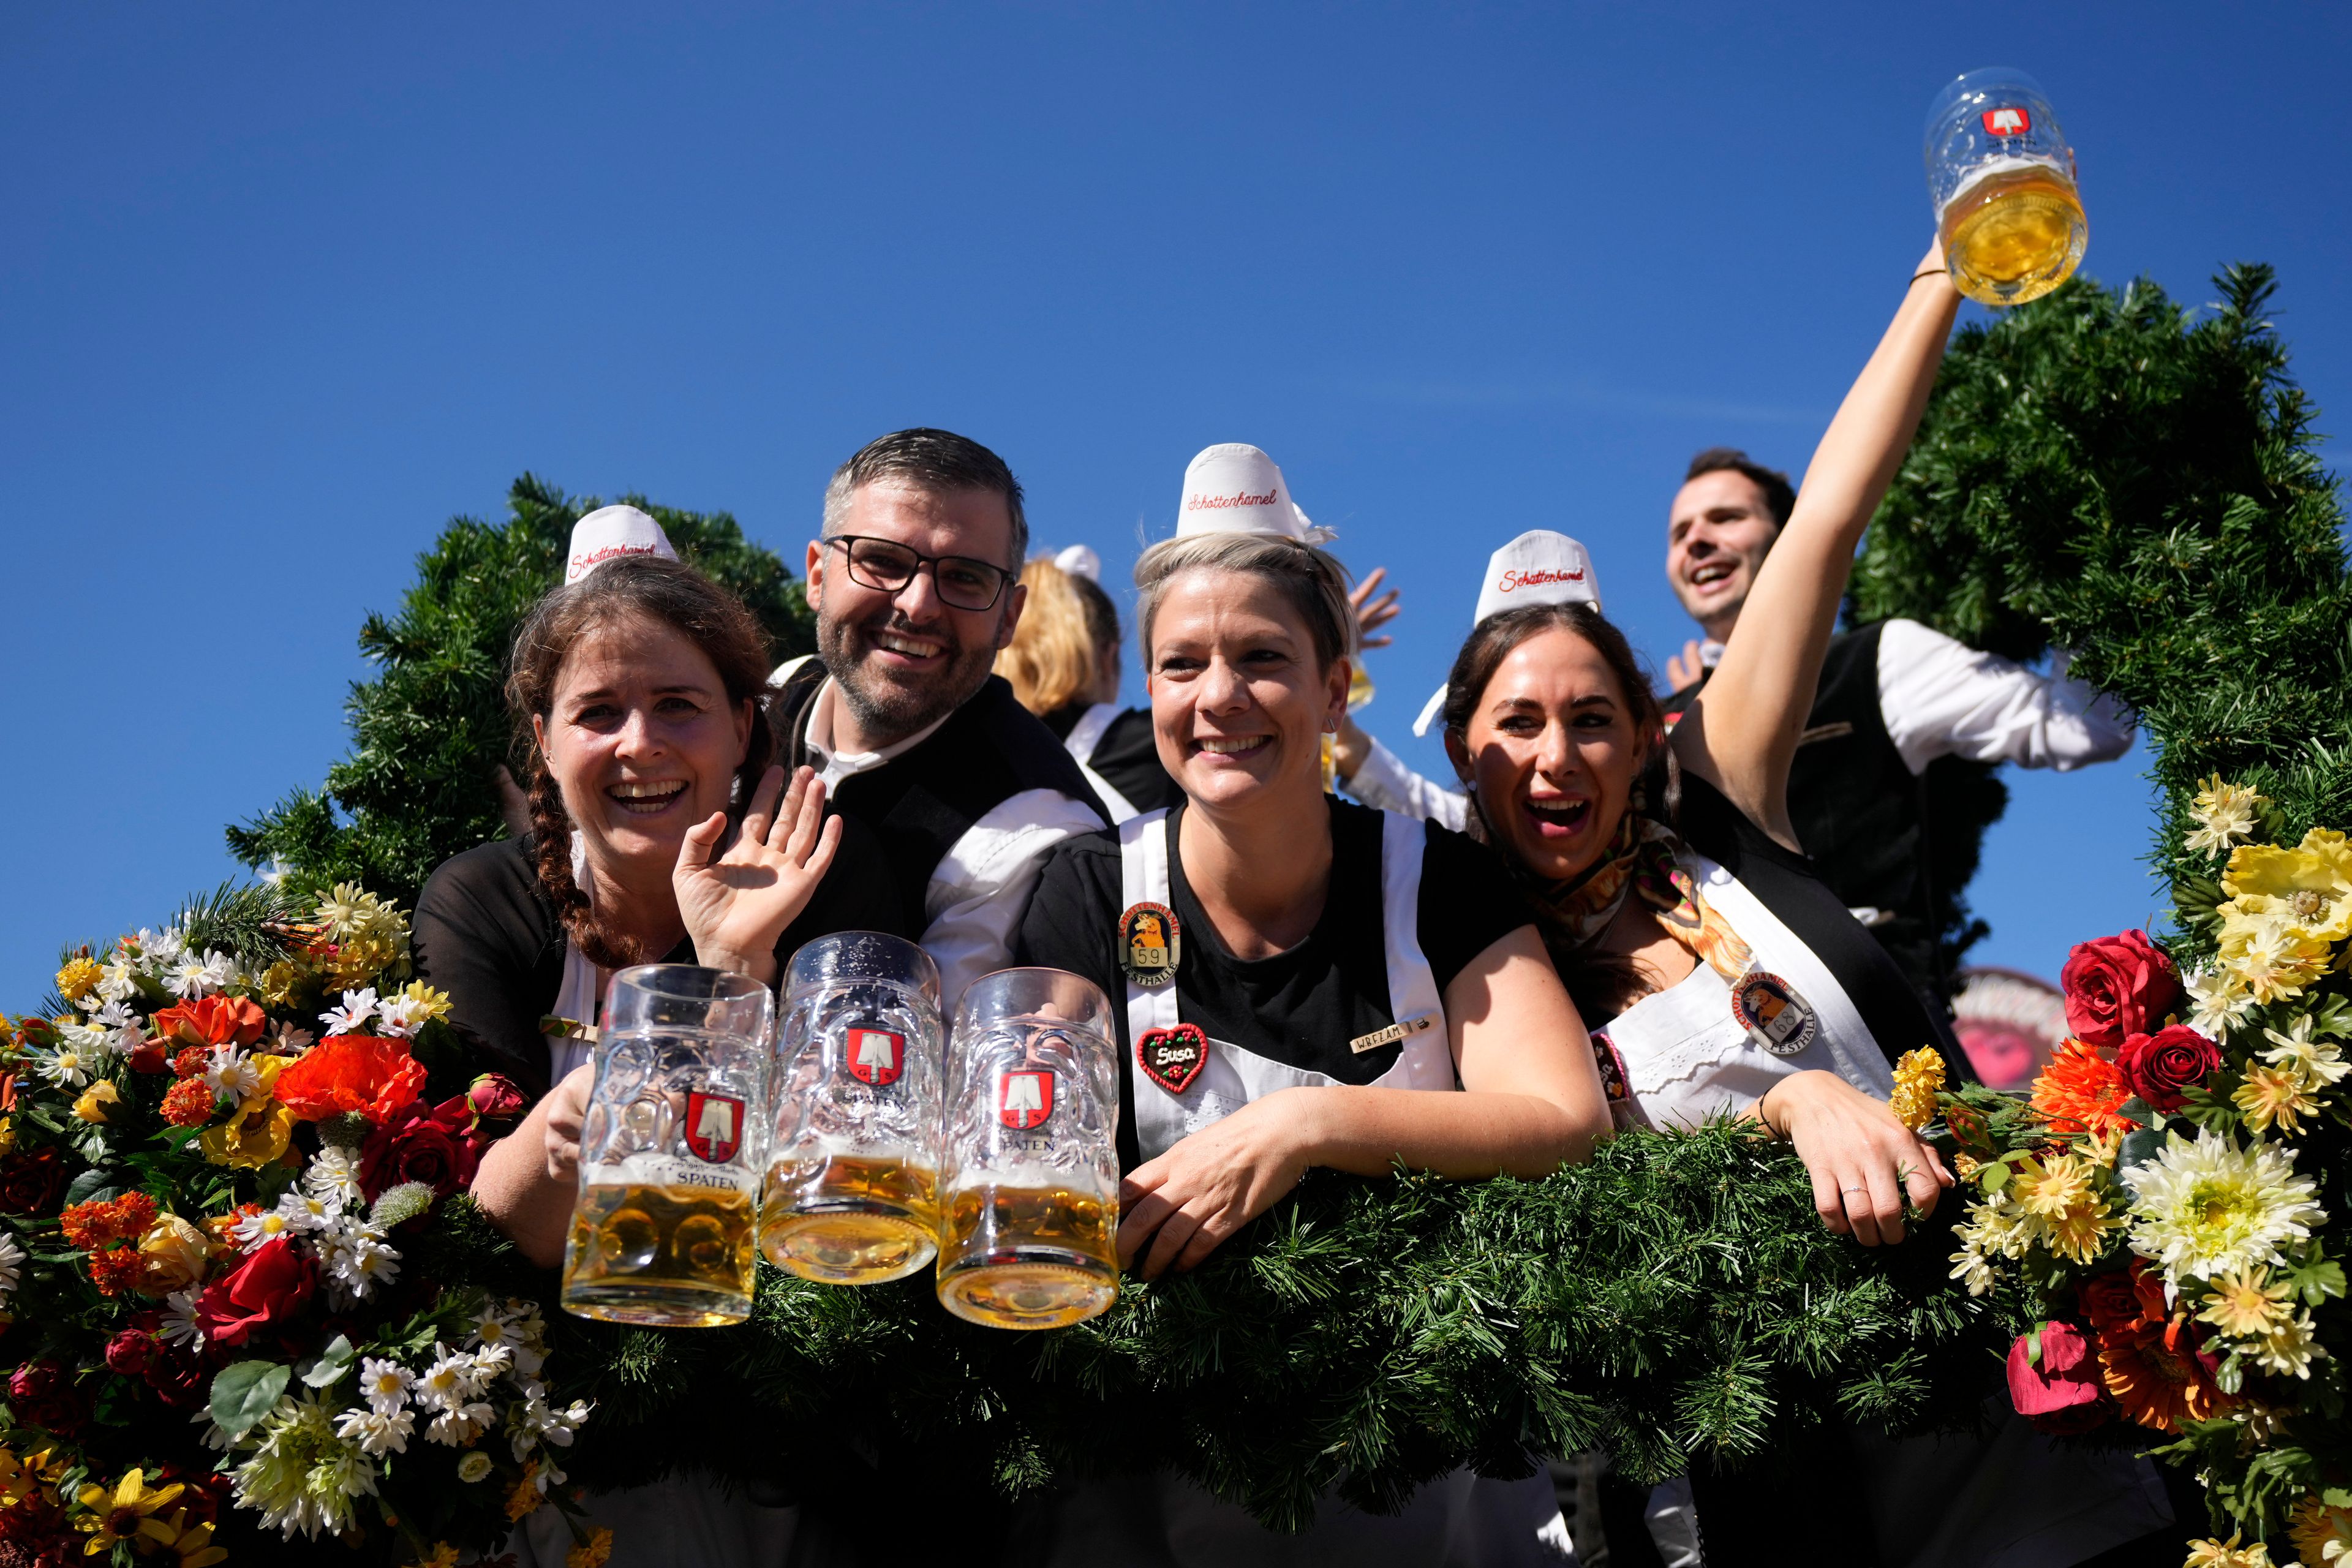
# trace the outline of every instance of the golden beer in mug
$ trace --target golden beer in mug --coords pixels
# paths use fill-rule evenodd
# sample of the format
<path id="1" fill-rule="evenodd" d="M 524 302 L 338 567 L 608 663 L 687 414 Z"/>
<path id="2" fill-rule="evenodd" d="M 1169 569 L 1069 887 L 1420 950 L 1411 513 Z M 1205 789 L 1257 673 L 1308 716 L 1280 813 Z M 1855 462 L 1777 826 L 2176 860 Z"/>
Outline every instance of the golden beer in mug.
<path id="1" fill-rule="evenodd" d="M 1013 1330 L 1065 1327 L 1105 1311 L 1116 1298 L 1118 1170 L 1115 1150 L 1119 1091 L 1108 1001 L 1098 987 L 1078 976 L 1046 969 L 1015 969 L 987 975 L 969 988 L 958 1010 L 948 1090 L 948 1135 L 942 1167 L 942 1220 L 936 1292 L 947 1310 L 973 1322 Z"/>
<path id="2" fill-rule="evenodd" d="M 581 1141 L 579 1191 L 564 1261 L 561 1300 L 565 1310 L 593 1319 L 656 1326 L 699 1327 L 740 1323 L 750 1314 L 756 1279 L 756 1205 L 774 999 L 765 985 L 742 975 L 689 965 L 641 965 L 619 971 L 611 981 Z"/>
<path id="3" fill-rule="evenodd" d="M 937 1253 L 940 1115 L 944 1050 L 937 968 L 918 945 L 883 933 L 851 931 L 812 941 L 795 954 L 787 975 L 773 1095 L 772 1156 L 763 1190 L 760 1248 L 770 1260 L 802 1278 L 830 1284 L 864 1285 L 905 1278 L 929 1266 Z"/>
<path id="4" fill-rule="evenodd" d="M 2000 68 L 1966 73 L 1940 94 L 1928 113 L 1926 151 L 1930 194 L 1937 216 L 1939 240 L 1953 283 L 1964 295 L 1987 304 L 2005 307 L 2036 299 L 2055 289 L 2075 271 L 2087 246 L 2087 222 L 2074 178 L 2074 161 L 2045 93 L 2024 73 Z"/>

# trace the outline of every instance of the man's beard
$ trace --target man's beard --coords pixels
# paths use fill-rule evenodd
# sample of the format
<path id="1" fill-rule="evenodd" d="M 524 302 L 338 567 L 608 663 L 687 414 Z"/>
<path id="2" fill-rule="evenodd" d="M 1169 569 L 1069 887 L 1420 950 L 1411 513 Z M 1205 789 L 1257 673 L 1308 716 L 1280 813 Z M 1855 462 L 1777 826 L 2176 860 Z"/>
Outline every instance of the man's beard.
<path id="1" fill-rule="evenodd" d="M 917 636 L 917 629 L 895 611 L 863 626 L 818 616 L 817 634 L 820 658 L 861 726 L 868 734 L 885 737 L 878 745 L 892 744 L 939 721 L 978 692 L 991 672 L 996 652 L 992 646 L 965 649 L 949 622 L 921 629 L 919 635 L 944 642 L 940 665 L 907 681 L 893 679 L 874 667 L 870 638 L 888 630 Z"/>

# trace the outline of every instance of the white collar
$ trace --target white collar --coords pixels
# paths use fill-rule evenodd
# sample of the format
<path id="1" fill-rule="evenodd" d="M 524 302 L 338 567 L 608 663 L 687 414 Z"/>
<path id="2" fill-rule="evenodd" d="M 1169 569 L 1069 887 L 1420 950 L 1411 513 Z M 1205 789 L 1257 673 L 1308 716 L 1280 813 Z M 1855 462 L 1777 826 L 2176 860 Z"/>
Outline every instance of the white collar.
<path id="1" fill-rule="evenodd" d="M 804 739 L 807 749 L 824 763 L 818 772 L 835 779 L 872 771 L 913 749 L 929 737 L 952 715 L 955 710 L 912 734 L 878 750 L 863 753 L 835 752 L 831 737 L 837 693 L 835 681 L 829 674 L 811 704 Z"/>

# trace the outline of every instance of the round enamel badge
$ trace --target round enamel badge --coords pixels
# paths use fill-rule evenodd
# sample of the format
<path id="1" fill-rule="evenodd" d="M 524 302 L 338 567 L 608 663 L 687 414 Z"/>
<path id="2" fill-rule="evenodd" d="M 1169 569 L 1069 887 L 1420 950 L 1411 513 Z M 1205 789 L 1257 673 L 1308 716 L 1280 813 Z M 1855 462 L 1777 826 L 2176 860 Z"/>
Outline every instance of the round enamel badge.
<path id="1" fill-rule="evenodd" d="M 1181 955 L 1179 924 L 1171 908 L 1160 902 L 1143 901 L 1129 906 L 1119 918 L 1118 935 L 1120 965 L 1133 984 L 1149 988 L 1168 983 L 1174 978 Z"/>
<path id="2" fill-rule="evenodd" d="M 1732 986 L 1732 1009 L 1735 1018 L 1757 1044 L 1778 1057 L 1794 1057 L 1811 1044 L 1819 1030 L 1817 1015 L 1792 985 L 1777 975 L 1759 969 L 1744 973 Z"/>

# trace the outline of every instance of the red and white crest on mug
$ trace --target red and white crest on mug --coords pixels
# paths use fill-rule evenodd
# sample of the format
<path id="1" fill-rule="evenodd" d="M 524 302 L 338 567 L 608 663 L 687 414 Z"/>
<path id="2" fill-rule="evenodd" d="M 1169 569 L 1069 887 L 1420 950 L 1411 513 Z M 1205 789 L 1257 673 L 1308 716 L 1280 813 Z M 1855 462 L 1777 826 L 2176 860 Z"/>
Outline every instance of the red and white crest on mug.
<path id="1" fill-rule="evenodd" d="M 2032 129 L 2030 114 L 2023 106 L 2005 106 L 1988 110 L 1982 112 L 1982 122 L 1987 134 L 2004 137 L 2026 134 Z"/>
<path id="2" fill-rule="evenodd" d="M 724 1163 L 732 1158 L 742 1142 L 744 1102 L 740 1098 L 695 1090 L 689 1092 L 687 1111 L 687 1143 L 694 1154 L 710 1163 Z"/>
<path id="3" fill-rule="evenodd" d="M 1024 1068 L 1004 1072 L 1000 1078 L 997 1094 L 997 1116 L 1003 1126 L 1017 1131 L 1027 1131 L 1043 1125 L 1052 1115 L 1055 1100 L 1055 1072 L 1049 1068 Z"/>
<path id="4" fill-rule="evenodd" d="M 857 1079 L 873 1087 L 887 1087 L 897 1081 L 903 1072 L 905 1058 L 905 1037 L 899 1033 L 874 1028 L 852 1028 L 846 1033 L 845 1058 L 849 1072 Z"/>

